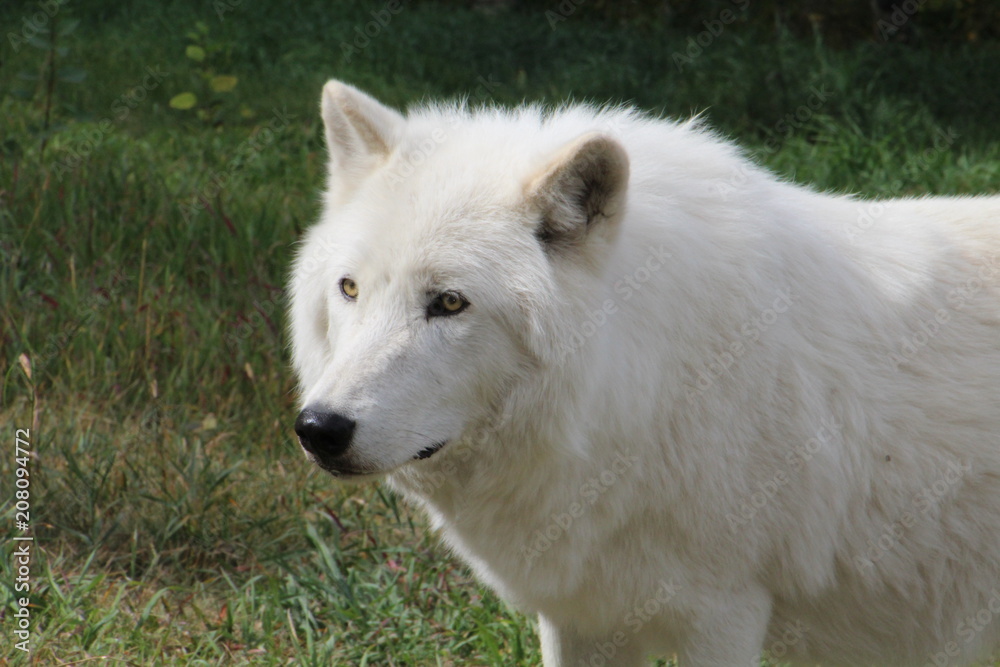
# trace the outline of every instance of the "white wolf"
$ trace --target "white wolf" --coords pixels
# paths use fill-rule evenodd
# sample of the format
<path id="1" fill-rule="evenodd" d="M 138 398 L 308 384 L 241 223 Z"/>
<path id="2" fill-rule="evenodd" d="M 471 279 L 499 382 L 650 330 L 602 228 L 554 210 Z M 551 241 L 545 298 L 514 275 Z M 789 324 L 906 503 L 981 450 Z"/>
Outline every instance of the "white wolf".
<path id="1" fill-rule="evenodd" d="M 401 115 L 348 85 L 330 81 L 321 97 L 330 165 L 322 219 L 308 234 L 293 271 L 291 325 L 303 406 L 295 427 L 309 458 L 342 480 L 381 478 L 424 509 L 451 548 L 501 597 L 538 618 L 546 666 L 637 665 L 650 654 L 677 654 L 681 665 L 755 665 L 763 653 L 781 661 L 905 665 L 966 663 L 992 654 L 1000 635 L 1000 198 L 924 198 L 875 202 L 824 194 L 778 180 L 696 123 L 675 124 L 621 109 L 527 107 L 505 110 L 428 105 Z"/>

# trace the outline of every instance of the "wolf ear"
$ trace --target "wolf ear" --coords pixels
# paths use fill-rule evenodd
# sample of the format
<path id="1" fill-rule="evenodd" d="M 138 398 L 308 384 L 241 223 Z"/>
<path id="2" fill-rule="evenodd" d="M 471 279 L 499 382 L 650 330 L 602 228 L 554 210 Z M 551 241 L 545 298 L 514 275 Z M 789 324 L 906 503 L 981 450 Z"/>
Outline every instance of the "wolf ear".
<path id="1" fill-rule="evenodd" d="M 614 139 L 598 133 L 590 133 L 575 140 L 561 150 L 528 184 L 526 191 L 527 200 L 542 211 L 542 222 L 537 232 L 538 237 L 550 247 L 572 245 L 582 240 L 590 230 L 607 221 L 616 222 L 624 209 L 629 175 L 629 160 L 624 148 Z"/>
<path id="2" fill-rule="evenodd" d="M 342 191 L 356 185 L 388 157 L 396 143 L 404 120 L 403 116 L 353 87 L 332 79 L 324 86 L 321 101 L 321 110 L 329 159 L 330 184 L 332 189 Z"/>

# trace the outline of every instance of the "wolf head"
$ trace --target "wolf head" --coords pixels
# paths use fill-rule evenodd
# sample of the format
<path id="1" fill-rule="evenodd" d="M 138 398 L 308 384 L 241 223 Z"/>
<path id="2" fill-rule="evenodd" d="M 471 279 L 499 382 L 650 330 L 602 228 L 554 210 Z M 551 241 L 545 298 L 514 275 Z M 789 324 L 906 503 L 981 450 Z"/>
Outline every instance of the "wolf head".
<path id="1" fill-rule="evenodd" d="M 525 382 L 563 362 L 561 354 L 591 290 L 598 290 L 602 269 L 623 213 L 628 180 L 628 155 L 615 139 L 580 122 L 553 124 L 538 110 L 469 112 L 459 107 L 419 109 L 405 117 L 346 84 L 330 81 L 321 98 L 330 168 L 321 221 L 307 233 L 293 271 L 291 317 L 294 363 L 300 383 L 302 408 L 294 427 L 308 458 L 340 477 L 375 476 L 430 457 L 479 425 L 501 414 L 507 401 Z"/>

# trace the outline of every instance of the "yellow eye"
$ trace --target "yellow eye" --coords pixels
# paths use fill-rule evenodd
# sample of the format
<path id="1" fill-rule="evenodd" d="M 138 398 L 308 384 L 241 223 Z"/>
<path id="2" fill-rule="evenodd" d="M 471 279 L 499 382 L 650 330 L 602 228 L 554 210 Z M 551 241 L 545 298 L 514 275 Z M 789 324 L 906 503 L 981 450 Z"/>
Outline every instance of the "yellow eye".
<path id="1" fill-rule="evenodd" d="M 459 293 L 449 291 L 438 294 L 430 304 L 427 311 L 427 317 L 433 317 L 454 315 L 464 310 L 469 304 Z"/>
<path id="2" fill-rule="evenodd" d="M 345 297 L 352 300 L 357 298 L 359 291 L 357 284 L 353 279 L 345 277 L 340 282 L 340 288 Z"/>
<path id="3" fill-rule="evenodd" d="M 464 303 L 462 299 L 457 294 L 448 292 L 442 295 L 441 302 L 443 309 L 448 312 L 457 312 L 463 307 Z"/>

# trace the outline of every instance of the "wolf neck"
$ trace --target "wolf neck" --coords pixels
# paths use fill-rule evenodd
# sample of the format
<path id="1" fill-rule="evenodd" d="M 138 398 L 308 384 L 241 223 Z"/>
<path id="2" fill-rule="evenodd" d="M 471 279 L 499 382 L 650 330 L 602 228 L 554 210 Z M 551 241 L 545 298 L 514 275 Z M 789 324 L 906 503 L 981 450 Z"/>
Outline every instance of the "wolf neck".
<path id="1" fill-rule="evenodd" d="M 582 388 L 571 409 L 559 416 L 551 408 L 556 402 L 545 396 L 550 389 L 540 385 L 510 398 L 514 403 L 506 413 L 522 416 L 482 430 L 475 438 L 452 444 L 437 456 L 391 475 L 390 484 L 423 509 L 448 545 L 475 570 L 478 576 L 505 599 L 527 612 L 540 610 L 551 601 L 586 586 L 587 576 L 583 561 L 565 557 L 564 550 L 592 548 L 595 541 L 602 542 L 621 527 L 609 516 L 599 529 L 572 530 L 543 552 L 538 550 L 534 537 L 550 528 L 554 516 L 563 516 L 574 502 L 587 507 L 588 512 L 604 514 L 605 503 L 620 504 L 619 494 L 629 485 L 592 481 L 596 470 L 627 476 L 645 467 L 635 456 L 641 450 L 629 448 L 630 433 L 615 442 L 594 440 L 596 434 L 583 426 L 605 418 L 597 398 L 605 384 L 593 381 L 568 385 Z M 575 371 L 568 365 L 559 373 L 567 383 Z M 591 420 L 579 416 L 590 410 Z"/>
<path id="2" fill-rule="evenodd" d="M 460 523 L 463 516 L 475 517 L 481 522 L 483 514 L 502 513 L 511 506 L 526 502 L 537 503 L 540 496 L 551 494 L 561 497 L 555 488 L 576 478 L 574 470 L 582 470 L 589 455 L 587 437 L 581 426 L 588 422 L 573 416 L 586 411 L 589 396 L 578 395 L 575 410 L 566 410 L 565 399 L 560 405 L 561 414 L 546 409 L 546 405 L 554 405 L 555 401 L 546 399 L 547 387 L 539 386 L 522 390 L 509 397 L 505 414 L 518 417 L 498 417 L 488 424 L 482 425 L 461 440 L 450 444 L 440 454 L 425 462 L 411 466 L 389 477 L 391 484 L 434 514 L 440 514 L 452 523 Z M 555 478 L 550 471 L 560 471 Z"/>

